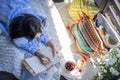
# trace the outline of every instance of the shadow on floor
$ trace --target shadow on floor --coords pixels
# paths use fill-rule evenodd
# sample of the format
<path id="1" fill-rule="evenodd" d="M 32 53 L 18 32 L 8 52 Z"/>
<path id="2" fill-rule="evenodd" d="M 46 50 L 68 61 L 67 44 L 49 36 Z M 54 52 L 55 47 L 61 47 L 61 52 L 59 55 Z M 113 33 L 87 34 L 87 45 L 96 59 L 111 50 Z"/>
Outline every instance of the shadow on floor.
<path id="1" fill-rule="evenodd" d="M 0 80 L 19 80 L 12 74 L 7 72 L 1 71 L 0 72 Z"/>
<path id="2" fill-rule="evenodd" d="M 52 0 L 56 3 L 59 2 L 63 2 L 65 0 Z"/>
<path id="3" fill-rule="evenodd" d="M 65 77 L 61 75 L 60 80 L 68 80 L 64 78 Z"/>

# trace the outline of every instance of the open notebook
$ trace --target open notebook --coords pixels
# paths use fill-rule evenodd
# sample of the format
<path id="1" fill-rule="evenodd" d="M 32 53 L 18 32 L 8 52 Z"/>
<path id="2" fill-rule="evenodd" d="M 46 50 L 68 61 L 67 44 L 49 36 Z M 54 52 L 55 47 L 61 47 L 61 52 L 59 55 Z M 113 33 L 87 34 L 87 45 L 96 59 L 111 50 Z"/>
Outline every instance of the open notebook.
<path id="1" fill-rule="evenodd" d="M 50 57 L 50 54 L 49 56 L 47 55 L 50 59 L 51 61 L 49 64 L 45 65 L 41 63 L 39 58 L 36 56 L 31 57 L 24 60 L 23 59 L 23 64 L 24 64 L 27 70 L 29 70 L 30 73 L 34 76 L 39 74 L 49 69 L 53 66 L 60 61 L 60 55 L 55 55 L 54 57 Z"/>

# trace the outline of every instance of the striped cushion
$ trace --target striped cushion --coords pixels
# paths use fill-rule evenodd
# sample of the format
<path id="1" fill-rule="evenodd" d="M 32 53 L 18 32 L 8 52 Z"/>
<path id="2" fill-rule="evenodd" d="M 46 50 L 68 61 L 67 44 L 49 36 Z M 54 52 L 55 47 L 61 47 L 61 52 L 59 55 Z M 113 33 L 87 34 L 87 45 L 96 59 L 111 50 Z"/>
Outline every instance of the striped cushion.
<path id="1" fill-rule="evenodd" d="M 83 50 L 84 51 L 89 54 L 92 54 L 93 51 L 90 47 L 85 38 L 85 36 L 84 38 L 82 31 L 78 28 L 80 27 L 78 23 L 75 25 L 74 32 L 74 34 L 77 39 L 79 44 Z"/>
<path id="2" fill-rule="evenodd" d="M 94 24 L 92 20 L 90 20 L 83 12 L 83 18 L 82 16 L 79 22 L 80 23 L 76 23 L 72 25 L 71 30 L 72 35 L 73 35 L 77 46 L 82 55 L 87 59 L 91 57 L 96 53 L 101 53 L 102 50 L 106 49 L 102 40 L 100 36 L 99 37 L 99 33 L 98 33 Z"/>

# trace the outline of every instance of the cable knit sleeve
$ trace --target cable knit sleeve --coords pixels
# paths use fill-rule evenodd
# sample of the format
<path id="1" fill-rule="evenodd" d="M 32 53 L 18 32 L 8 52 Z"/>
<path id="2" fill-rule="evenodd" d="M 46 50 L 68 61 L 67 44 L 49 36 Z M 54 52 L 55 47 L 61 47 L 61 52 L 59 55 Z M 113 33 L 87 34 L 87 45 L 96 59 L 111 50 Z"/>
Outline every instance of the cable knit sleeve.
<path id="1" fill-rule="evenodd" d="M 45 32 L 41 34 L 40 38 L 38 38 L 38 41 L 43 43 L 43 44 L 47 45 L 47 42 L 51 40 L 52 38 L 47 34 L 49 33 Z"/>
<path id="2" fill-rule="evenodd" d="M 28 38 L 20 37 L 22 38 L 18 38 L 14 39 L 14 43 L 19 47 L 29 52 L 34 55 L 35 52 L 39 50 L 39 45 L 37 44 L 39 44 L 37 40 L 36 39 L 30 40 L 26 39 Z"/>

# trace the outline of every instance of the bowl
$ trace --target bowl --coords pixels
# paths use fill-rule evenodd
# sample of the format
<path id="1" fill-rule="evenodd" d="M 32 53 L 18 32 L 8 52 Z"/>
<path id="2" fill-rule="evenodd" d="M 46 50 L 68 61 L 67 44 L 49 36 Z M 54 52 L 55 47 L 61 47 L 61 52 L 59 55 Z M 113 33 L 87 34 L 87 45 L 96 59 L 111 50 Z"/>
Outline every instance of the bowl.
<path id="1" fill-rule="evenodd" d="M 105 41 L 104 42 L 107 47 L 111 48 L 115 48 L 120 46 L 120 37 L 116 31 L 115 30 L 114 26 L 111 25 L 109 21 L 108 21 L 106 17 L 105 17 L 100 13 L 97 14 L 97 19 L 99 23 L 100 24 L 101 24 L 104 29 L 105 27 L 106 32 L 108 33 L 105 37 Z M 111 44 L 111 39 L 110 38 L 114 39 L 114 44 Z"/>

